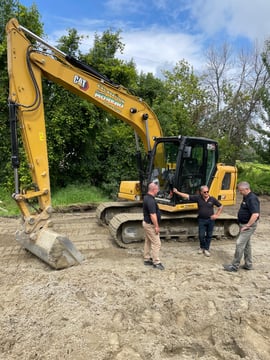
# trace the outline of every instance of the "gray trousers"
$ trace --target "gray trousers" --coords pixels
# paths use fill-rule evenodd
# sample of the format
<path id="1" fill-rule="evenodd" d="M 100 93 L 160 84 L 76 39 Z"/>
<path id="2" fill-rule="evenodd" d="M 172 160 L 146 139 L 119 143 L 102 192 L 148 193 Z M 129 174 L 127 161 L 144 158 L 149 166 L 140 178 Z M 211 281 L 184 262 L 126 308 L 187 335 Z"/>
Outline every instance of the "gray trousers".
<path id="1" fill-rule="evenodd" d="M 242 258 L 244 255 L 244 259 L 245 265 L 251 267 L 252 265 L 252 252 L 251 241 L 251 237 L 256 229 L 257 225 L 256 221 L 251 227 L 244 231 L 241 231 L 236 242 L 236 247 L 234 257 L 232 264 L 232 265 L 238 269 Z M 244 226 L 246 225 L 244 224 L 240 224 L 240 230 Z"/>

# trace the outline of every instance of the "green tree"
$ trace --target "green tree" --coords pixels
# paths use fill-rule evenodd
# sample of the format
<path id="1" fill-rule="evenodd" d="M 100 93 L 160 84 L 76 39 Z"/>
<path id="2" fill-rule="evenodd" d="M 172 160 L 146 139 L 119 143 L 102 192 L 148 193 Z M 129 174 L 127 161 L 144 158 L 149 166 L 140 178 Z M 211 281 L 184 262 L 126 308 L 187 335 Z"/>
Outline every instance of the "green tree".
<path id="1" fill-rule="evenodd" d="M 126 124 L 115 118 L 104 110 L 97 109 L 97 123 L 99 128 L 92 140 L 94 145 L 95 163 L 95 176 L 92 172 L 92 178 L 96 185 L 100 185 L 104 189 L 110 194 L 116 194 L 118 190 L 119 182 L 124 179 L 134 179 L 138 177 L 137 174 L 136 160 L 134 155 L 135 149 L 134 133 L 132 128 Z M 124 49 L 124 45 L 121 40 L 121 30 L 114 32 L 109 30 L 100 35 L 95 35 L 93 48 L 89 50 L 89 53 L 81 56 L 82 60 L 87 63 L 113 83 L 125 88 L 132 93 L 137 87 L 137 80 L 138 78 L 135 65 L 132 60 L 126 62 L 116 57 L 117 52 L 123 53 Z M 134 147 L 130 145 L 134 142 Z"/>
<path id="2" fill-rule="evenodd" d="M 130 143 L 134 137 L 132 128 L 114 118 L 107 112 L 97 107 L 91 101 L 86 101 L 53 83 L 45 81 L 44 97 L 45 105 L 50 167 L 50 174 L 52 186 L 62 186 L 75 181 L 86 182 L 103 188 L 110 194 L 117 193 L 119 183 L 125 173 L 131 175 L 137 170 L 134 156 L 123 156 L 131 153 Z M 136 84 L 136 71 L 133 62 L 125 62 L 115 58 L 115 53 L 123 48 L 119 39 L 119 33 L 113 34 L 106 32 L 100 37 L 96 36 L 93 48 L 86 54 L 80 54 L 79 47 L 81 38 L 75 29 L 70 29 L 67 35 L 61 37 L 58 42 L 59 49 L 72 56 L 78 54 L 78 58 L 109 81 L 113 76 L 113 83 L 120 83 L 126 87 Z"/>
<path id="3" fill-rule="evenodd" d="M 207 95 L 200 85 L 200 78 L 195 74 L 191 65 L 183 59 L 177 63 L 172 72 L 168 71 L 164 71 L 165 81 L 165 87 L 168 95 L 165 97 L 165 101 L 162 102 L 164 127 L 167 135 L 175 135 L 179 134 L 193 136 L 201 135 L 202 120 L 205 116 L 206 104 L 207 103 L 206 96 Z"/>
<path id="4" fill-rule="evenodd" d="M 55 83 L 45 80 L 43 82 L 43 100 L 45 108 L 46 126 L 48 146 L 48 152 L 50 168 L 50 178 L 52 187 L 66 186 L 69 183 L 78 181 L 83 182 L 89 181 L 90 171 L 89 172 L 90 164 L 94 163 L 91 157 L 91 138 L 93 135 L 97 116 L 94 106 Z M 69 29 L 67 35 L 63 35 L 58 41 L 58 48 L 70 56 L 74 56 L 79 53 L 79 48 L 82 37 L 78 34 L 76 29 Z"/>
<path id="5" fill-rule="evenodd" d="M 136 86 L 136 95 L 141 98 L 152 108 L 159 103 L 161 99 L 168 95 L 167 94 L 167 93 L 162 80 L 158 78 L 157 78 L 151 73 L 144 74 L 142 71 L 138 78 Z"/>

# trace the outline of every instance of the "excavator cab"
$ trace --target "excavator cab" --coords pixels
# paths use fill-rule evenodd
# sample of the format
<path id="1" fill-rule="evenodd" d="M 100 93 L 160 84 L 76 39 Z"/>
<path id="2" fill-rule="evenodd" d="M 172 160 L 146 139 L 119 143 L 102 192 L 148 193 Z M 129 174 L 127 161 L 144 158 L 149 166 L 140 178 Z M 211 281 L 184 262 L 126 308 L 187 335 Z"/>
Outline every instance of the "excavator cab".
<path id="1" fill-rule="evenodd" d="M 209 187 L 211 195 L 217 197 L 221 202 L 226 199 L 232 201 L 231 205 L 235 200 L 235 194 L 236 170 L 234 166 L 227 166 L 218 163 L 218 143 L 212 139 L 182 136 L 176 137 L 167 137 L 157 138 L 154 145 L 148 171 L 149 171 L 149 182 L 153 181 L 159 184 L 160 190 L 157 197 L 157 201 L 162 210 L 165 204 L 164 210 L 168 210 L 167 204 L 171 207 L 171 211 L 179 211 L 179 204 L 188 204 L 189 201 L 181 199 L 172 192 L 174 186 L 180 191 L 189 194 L 194 194 L 198 193 L 200 186 L 205 185 Z"/>
<path id="2" fill-rule="evenodd" d="M 152 160 L 149 166 L 153 168 L 150 177 L 150 181 L 156 181 L 160 187 L 160 191 L 158 195 L 159 199 L 167 202 L 172 200 L 173 196 L 172 190 L 175 186 L 182 192 L 190 194 L 195 194 L 198 190 L 200 186 L 205 184 L 210 187 L 212 177 L 216 168 L 218 158 L 217 143 L 212 140 L 203 138 L 196 138 L 181 136 L 176 137 L 162 138 L 156 139 L 155 145 L 152 154 Z"/>

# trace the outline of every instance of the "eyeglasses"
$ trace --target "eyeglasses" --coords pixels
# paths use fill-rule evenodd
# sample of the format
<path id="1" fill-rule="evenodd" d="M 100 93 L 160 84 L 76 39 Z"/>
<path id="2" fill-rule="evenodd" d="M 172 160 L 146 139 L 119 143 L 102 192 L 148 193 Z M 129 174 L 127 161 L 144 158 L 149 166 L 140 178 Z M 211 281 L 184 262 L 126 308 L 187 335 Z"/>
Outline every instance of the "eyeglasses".
<path id="1" fill-rule="evenodd" d="M 203 193 L 209 193 L 209 191 L 203 191 Z"/>

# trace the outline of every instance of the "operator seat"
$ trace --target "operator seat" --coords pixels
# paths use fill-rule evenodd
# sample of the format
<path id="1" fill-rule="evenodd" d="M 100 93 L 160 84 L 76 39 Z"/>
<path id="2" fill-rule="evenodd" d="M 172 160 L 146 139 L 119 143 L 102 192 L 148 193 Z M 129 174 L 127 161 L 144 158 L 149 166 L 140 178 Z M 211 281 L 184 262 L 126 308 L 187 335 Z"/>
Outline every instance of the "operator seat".
<path id="1" fill-rule="evenodd" d="M 189 159 L 185 159 L 183 169 L 183 173 L 184 175 L 193 174 L 198 174 L 199 172 L 199 167 L 197 159 L 193 158 L 187 158 Z"/>

